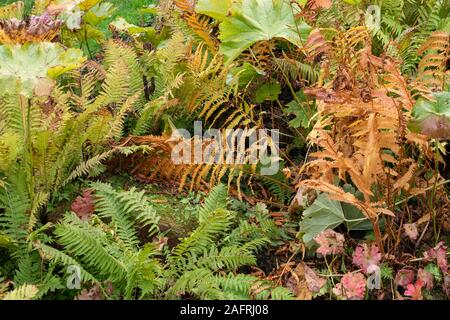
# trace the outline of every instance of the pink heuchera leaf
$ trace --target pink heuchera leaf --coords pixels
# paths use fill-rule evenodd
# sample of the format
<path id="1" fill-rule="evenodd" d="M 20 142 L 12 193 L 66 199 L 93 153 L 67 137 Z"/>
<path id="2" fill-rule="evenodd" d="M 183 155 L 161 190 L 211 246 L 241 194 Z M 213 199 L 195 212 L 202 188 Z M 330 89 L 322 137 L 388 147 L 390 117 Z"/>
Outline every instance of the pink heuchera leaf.
<path id="1" fill-rule="evenodd" d="M 446 274 L 444 274 L 444 279 L 442 287 L 448 298 L 450 298 L 450 275 Z"/>
<path id="2" fill-rule="evenodd" d="M 434 284 L 433 281 L 433 275 L 429 272 L 426 270 L 422 268 L 421 267 L 418 271 L 417 277 L 422 281 L 425 287 L 429 290 L 431 290 L 432 289 Z"/>
<path id="3" fill-rule="evenodd" d="M 417 225 L 414 223 L 410 224 L 404 224 L 404 229 L 407 236 L 412 240 L 417 240 L 418 236 L 418 232 Z"/>
<path id="4" fill-rule="evenodd" d="M 105 300 L 105 297 L 101 289 L 100 284 L 96 283 L 98 284 L 93 285 L 90 289 L 83 289 L 78 296 L 75 297 L 74 300 Z M 104 285 L 106 290 L 104 292 L 109 295 L 113 294 L 114 289 L 112 283 L 108 281 L 104 283 Z"/>
<path id="5" fill-rule="evenodd" d="M 340 283 L 336 284 L 336 285 L 333 289 L 333 293 L 341 299 L 360 300 L 364 299 L 366 287 L 366 280 L 363 274 L 359 272 L 355 273 L 348 273 L 343 276 Z"/>
<path id="6" fill-rule="evenodd" d="M 326 279 L 321 277 L 312 269 L 305 265 L 304 268 L 306 282 L 309 290 L 313 293 L 318 293 L 326 283 Z"/>
<path id="7" fill-rule="evenodd" d="M 72 204 L 71 206 L 71 210 L 82 220 L 88 220 L 91 216 L 92 214 L 95 210 L 95 204 L 94 197 L 92 193 L 93 191 L 89 189 L 87 189 L 83 192 L 83 196 L 78 196 Z"/>
<path id="8" fill-rule="evenodd" d="M 412 298 L 412 300 L 421 300 L 423 299 L 422 292 L 423 282 L 419 279 L 418 279 L 415 284 L 409 283 L 411 284 L 408 284 L 404 294 L 407 296 Z"/>
<path id="9" fill-rule="evenodd" d="M 440 268 L 443 273 L 447 273 L 448 267 L 448 262 L 446 254 L 447 248 L 444 244 L 444 243 L 445 242 L 441 241 L 433 248 L 429 250 L 424 253 L 424 257 L 428 260 L 436 260 L 437 264 Z"/>
<path id="10" fill-rule="evenodd" d="M 357 246 L 353 254 L 353 264 L 354 264 L 362 269 L 364 273 L 369 274 L 374 272 L 379 268 L 379 264 L 382 258 L 381 254 L 377 245 L 373 244 L 369 247 L 366 243 Z"/>
<path id="11" fill-rule="evenodd" d="M 338 254 L 343 253 L 344 249 L 344 243 L 345 239 L 342 234 L 338 233 L 331 229 L 327 229 L 316 236 L 314 239 L 319 245 L 319 247 L 316 252 L 324 256 L 332 254 Z"/>
<path id="12" fill-rule="evenodd" d="M 404 268 L 398 271 L 394 280 L 394 282 L 397 286 L 401 286 L 405 288 L 414 281 L 415 277 L 415 274 L 413 270 Z"/>

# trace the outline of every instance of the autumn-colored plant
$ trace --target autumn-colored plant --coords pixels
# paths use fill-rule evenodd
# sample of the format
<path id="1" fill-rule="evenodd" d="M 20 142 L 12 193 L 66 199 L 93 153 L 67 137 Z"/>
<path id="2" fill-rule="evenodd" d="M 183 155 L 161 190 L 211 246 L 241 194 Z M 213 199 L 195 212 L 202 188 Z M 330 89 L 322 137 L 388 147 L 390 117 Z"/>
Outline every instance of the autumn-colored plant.
<path id="1" fill-rule="evenodd" d="M 418 165 L 415 159 L 411 157 L 410 150 L 416 148 L 427 150 L 427 142 L 424 137 L 410 132 L 407 127 L 415 101 L 413 93 L 418 89 L 409 85 L 407 79 L 401 75 L 398 62 L 387 57 L 376 57 L 371 53 L 370 36 L 364 27 L 356 27 L 344 32 L 335 30 L 333 43 L 324 42 L 323 37 L 314 36 L 317 45 L 309 44 L 311 55 L 324 54 L 329 62 L 323 66 L 323 74 L 327 75 L 322 85 L 304 90 L 319 101 L 318 108 L 319 119 L 309 136 L 310 142 L 319 148 L 309 156 L 313 159 L 303 168 L 311 178 L 299 182 L 299 188 L 310 188 L 327 193 L 332 199 L 351 204 L 360 210 L 372 223 L 377 243 L 383 253 L 386 244 L 379 224 L 385 220 L 388 248 L 395 244 L 396 234 L 394 222 L 396 215 L 396 202 L 407 193 L 414 194 L 420 193 L 414 182 L 417 177 Z M 363 196 L 359 199 L 339 186 L 343 183 L 352 183 Z"/>

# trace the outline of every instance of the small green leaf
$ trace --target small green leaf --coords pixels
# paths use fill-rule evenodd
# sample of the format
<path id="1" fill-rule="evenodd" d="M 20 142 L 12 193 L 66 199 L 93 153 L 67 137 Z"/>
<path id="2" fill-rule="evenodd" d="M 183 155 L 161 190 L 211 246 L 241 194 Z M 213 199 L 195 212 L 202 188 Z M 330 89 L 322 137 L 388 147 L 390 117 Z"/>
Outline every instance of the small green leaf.
<path id="1" fill-rule="evenodd" d="M 139 10 L 143 13 L 146 13 L 154 15 L 158 14 L 157 13 L 157 6 L 154 4 L 150 4 L 150 5 L 144 8 L 143 8 Z"/>
<path id="2" fill-rule="evenodd" d="M 142 27 L 132 24 L 128 23 L 124 18 L 120 17 L 111 23 L 110 22 L 110 27 L 114 28 L 116 31 L 125 33 L 133 37 L 145 42 L 150 42 L 156 46 L 160 42 L 162 37 L 164 37 L 164 33 L 157 34 L 156 30 L 152 27 Z"/>
<path id="3" fill-rule="evenodd" d="M 432 263 L 429 263 L 424 269 L 428 272 L 432 274 L 435 279 L 438 283 L 442 281 L 442 276 L 440 270 L 440 268 L 436 265 Z"/>
<path id="4" fill-rule="evenodd" d="M 285 115 L 293 115 L 296 117 L 288 122 L 294 128 L 308 128 L 309 126 L 309 119 L 305 111 L 305 108 L 300 105 L 299 102 L 304 102 L 306 101 L 306 97 L 302 91 L 296 93 L 297 97 L 297 99 L 295 99 L 290 102 L 286 105 L 288 107 L 283 110 L 283 111 Z"/>
<path id="5" fill-rule="evenodd" d="M 232 68 L 230 71 L 229 78 L 230 80 L 236 78 L 234 77 L 238 77 L 239 81 L 239 87 L 245 87 L 252 81 L 257 78 L 261 76 L 261 74 L 257 71 L 253 65 L 247 62 L 246 62 L 241 66 Z"/>
<path id="6" fill-rule="evenodd" d="M 265 101 L 273 101 L 277 100 L 279 95 L 281 92 L 281 87 L 279 83 L 275 81 L 270 81 L 272 82 L 265 83 L 257 89 L 256 93 L 255 94 L 255 102 L 257 103 L 261 103 Z"/>
<path id="7" fill-rule="evenodd" d="M 309 120 L 307 115 L 306 114 L 304 109 L 299 105 L 297 101 L 294 100 L 287 104 L 287 108 L 282 111 L 287 115 L 291 114 L 295 115 L 295 118 L 289 121 L 289 125 L 293 127 L 294 128 L 308 128 L 309 126 Z"/>
<path id="8" fill-rule="evenodd" d="M 390 280 L 393 279 L 393 274 L 394 270 L 390 267 L 387 265 L 383 263 L 380 267 L 380 273 L 382 278 L 386 280 Z"/>

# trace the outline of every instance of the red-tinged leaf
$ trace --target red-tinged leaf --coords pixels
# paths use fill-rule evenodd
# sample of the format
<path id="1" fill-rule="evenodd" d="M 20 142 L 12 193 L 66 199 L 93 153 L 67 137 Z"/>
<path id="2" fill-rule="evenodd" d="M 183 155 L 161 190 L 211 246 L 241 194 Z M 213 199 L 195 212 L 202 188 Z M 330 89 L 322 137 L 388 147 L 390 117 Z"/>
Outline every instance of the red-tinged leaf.
<path id="1" fill-rule="evenodd" d="M 428 261 L 436 260 L 437 264 L 440 268 L 443 273 L 446 274 L 448 269 L 447 251 L 447 247 L 445 246 L 443 241 L 441 241 L 433 248 L 425 252 L 424 255 L 425 259 L 430 260 Z"/>
<path id="2" fill-rule="evenodd" d="M 312 269 L 305 265 L 304 266 L 304 270 L 306 282 L 309 289 L 312 293 L 318 293 L 326 283 L 326 279 L 321 277 Z"/>
<path id="3" fill-rule="evenodd" d="M 82 220 L 89 220 L 89 219 L 95 210 L 95 202 L 94 197 L 92 193 L 93 191 L 89 189 L 86 189 L 83 193 L 83 195 L 77 197 L 71 206 L 72 211 Z"/>
<path id="4" fill-rule="evenodd" d="M 382 258 L 381 254 L 377 245 L 373 244 L 370 247 L 365 243 L 361 245 L 358 245 L 353 254 L 353 264 L 354 264 L 362 269 L 364 273 L 369 274 L 375 272 L 379 268 L 379 264 Z"/>
<path id="5" fill-rule="evenodd" d="M 411 283 L 407 285 L 407 289 L 405 291 L 405 296 L 411 297 L 412 300 L 423 300 L 422 291 L 423 284 L 421 280 L 419 280 L 421 279 L 417 280 L 415 284 L 413 284 Z"/>
<path id="6" fill-rule="evenodd" d="M 339 254 L 343 253 L 344 249 L 344 243 L 345 239 L 342 234 L 338 233 L 331 229 L 327 229 L 316 236 L 314 239 L 320 247 L 315 251 L 323 256 L 334 254 Z"/>
<path id="7" fill-rule="evenodd" d="M 425 287 L 429 290 L 430 290 L 433 288 L 434 284 L 434 278 L 432 274 L 426 270 L 421 268 L 418 271 L 417 277 L 422 281 Z"/>
<path id="8" fill-rule="evenodd" d="M 366 280 L 363 274 L 358 272 L 359 273 L 348 273 L 343 276 L 340 283 L 339 283 L 333 288 L 333 292 L 338 298 L 346 300 L 346 299 L 351 300 L 360 300 L 364 299 L 366 287 Z"/>
<path id="9" fill-rule="evenodd" d="M 405 288 L 414 281 L 415 275 L 414 271 L 410 269 L 403 268 L 397 272 L 394 282 L 397 286 L 401 286 Z"/>

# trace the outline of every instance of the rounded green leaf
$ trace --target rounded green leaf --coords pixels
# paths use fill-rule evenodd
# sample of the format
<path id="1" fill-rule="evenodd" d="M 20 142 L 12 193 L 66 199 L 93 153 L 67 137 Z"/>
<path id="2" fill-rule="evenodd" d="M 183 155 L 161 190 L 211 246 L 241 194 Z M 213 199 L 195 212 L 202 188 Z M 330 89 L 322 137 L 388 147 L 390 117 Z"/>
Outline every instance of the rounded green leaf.
<path id="1" fill-rule="evenodd" d="M 221 50 L 225 56 L 228 63 L 233 60 L 245 50 L 257 42 L 269 40 L 276 38 L 282 38 L 296 45 L 300 46 L 302 41 L 306 41 L 307 37 L 310 33 L 311 27 L 304 22 L 296 21 L 294 13 L 300 9 L 292 6 L 288 0 L 243 0 L 241 4 L 235 2 L 229 10 L 229 15 L 222 22 L 219 27 L 220 30 Z"/>
<path id="2" fill-rule="evenodd" d="M 433 95 L 434 102 L 423 98 L 421 98 L 417 101 L 413 109 L 413 119 L 409 122 L 408 127 L 412 132 L 419 132 L 428 136 L 431 138 L 440 139 L 450 139 L 450 92 L 438 92 Z"/>
<path id="3" fill-rule="evenodd" d="M 32 43 L 23 45 L 5 46 L 7 45 L 0 46 L 0 95 L 9 92 L 16 92 L 28 97 L 31 97 L 35 88 L 42 78 L 50 78 L 54 79 L 66 72 L 79 67 L 85 60 L 82 55 L 82 51 L 78 49 L 71 49 L 65 50 L 61 45 L 54 43 L 44 42 L 42 43 Z"/>

